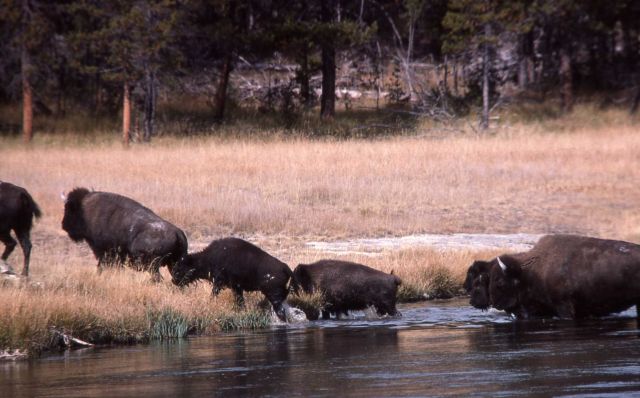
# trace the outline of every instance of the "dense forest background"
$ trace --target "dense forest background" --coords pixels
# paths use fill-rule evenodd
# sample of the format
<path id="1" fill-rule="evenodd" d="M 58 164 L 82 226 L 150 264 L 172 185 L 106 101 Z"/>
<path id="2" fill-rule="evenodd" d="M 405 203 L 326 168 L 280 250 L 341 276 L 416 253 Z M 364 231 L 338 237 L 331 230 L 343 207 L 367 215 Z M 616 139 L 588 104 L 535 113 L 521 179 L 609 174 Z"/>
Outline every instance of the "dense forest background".
<path id="1" fill-rule="evenodd" d="M 0 106 L 23 113 L 19 124 L 1 112 L 0 135 L 22 134 L 26 143 L 31 141 L 37 118 L 68 118 L 72 115 L 116 120 L 124 142 L 150 140 L 170 116 L 189 121 L 175 134 L 214 130 L 202 127 L 226 122 L 232 109 L 244 109 L 256 113 L 278 115 L 284 127 L 293 125 L 300 114 L 314 114 L 327 123 L 336 116 L 336 109 L 391 109 L 395 112 L 440 120 L 478 114 L 478 129 L 488 128 L 494 108 L 518 101 L 555 101 L 559 112 L 570 112 L 577 97 L 597 98 L 603 106 L 621 106 L 635 113 L 640 101 L 640 2 L 631 0 L 604 1 L 584 0 L 360 0 L 290 1 L 268 0 L 184 0 L 128 1 L 66 0 L 52 2 L 41 0 L 2 0 L 0 7 Z"/>

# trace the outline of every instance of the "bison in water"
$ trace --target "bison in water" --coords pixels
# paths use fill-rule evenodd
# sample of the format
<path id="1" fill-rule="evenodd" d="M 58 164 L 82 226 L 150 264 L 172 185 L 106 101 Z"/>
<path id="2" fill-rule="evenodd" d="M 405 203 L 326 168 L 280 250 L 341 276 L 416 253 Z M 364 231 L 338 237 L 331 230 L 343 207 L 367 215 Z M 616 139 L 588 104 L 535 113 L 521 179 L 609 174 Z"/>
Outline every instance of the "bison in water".
<path id="1" fill-rule="evenodd" d="M 134 200 L 114 193 L 91 191 L 84 188 L 76 188 L 66 196 L 62 227 L 74 242 L 86 241 L 98 260 L 98 272 L 109 262 L 121 264 L 128 260 L 134 265 L 150 271 L 154 280 L 160 280 L 159 267 L 166 265 L 170 268 L 187 254 L 187 240 L 183 231 Z"/>
<path id="2" fill-rule="evenodd" d="M 323 294 L 325 303 L 322 312 L 323 319 L 328 319 L 331 313 L 346 315 L 349 310 L 363 310 L 370 306 L 374 307 L 379 315 L 397 315 L 396 304 L 396 294 L 401 281 L 397 276 L 385 273 L 357 263 L 333 260 L 323 260 L 310 264 L 299 264 L 294 271 L 294 277 L 305 293 L 313 293 L 318 290 Z M 317 319 L 317 314 L 308 314 L 309 319 Z"/>
<path id="3" fill-rule="evenodd" d="M 222 288 L 231 288 L 235 295 L 237 304 L 241 307 L 244 303 L 243 291 L 259 291 L 263 293 L 280 319 L 286 321 L 285 310 L 283 306 L 289 292 L 288 283 L 292 278 L 292 287 L 297 288 L 290 268 L 285 264 L 256 246 L 241 239 L 231 237 L 213 241 L 210 245 L 200 252 L 188 255 L 177 264 L 172 271 L 172 282 L 180 287 L 200 279 L 209 281 L 213 283 L 213 296 L 217 295 Z"/>
<path id="4" fill-rule="evenodd" d="M 569 235 L 549 235 L 544 237 L 528 252 L 500 256 L 488 262 L 475 261 L 469 269 L 464 287 L 470 292 L 472 305 L 485 310 L 490 306 L 508 312 L 519 318 L 542 317 L 582 318 L 605 315 L 622 311 L 634 305 L 640 311 L 640 246 L 628 242 Z"/>
<path id="5" fill-rule="evenodd" d="M 41 212 L 37 204 L 25 189 L 15 185 L 5 182 L 0 182 L 0 240 L 6 246 L 1 258 L 5 262 L 15 248 L 16 244 L 16 240 L 11 237 L 10 232 L 13 230 L 20 244 L 23 251 L 24 259 L 22 273 L 23 276 L 28 276 L 29 270 L 30 255 L 32 246 L 30 239 L 30 232 L 32 227 L 33 217 L 37 218 L 41 217 Z"/>

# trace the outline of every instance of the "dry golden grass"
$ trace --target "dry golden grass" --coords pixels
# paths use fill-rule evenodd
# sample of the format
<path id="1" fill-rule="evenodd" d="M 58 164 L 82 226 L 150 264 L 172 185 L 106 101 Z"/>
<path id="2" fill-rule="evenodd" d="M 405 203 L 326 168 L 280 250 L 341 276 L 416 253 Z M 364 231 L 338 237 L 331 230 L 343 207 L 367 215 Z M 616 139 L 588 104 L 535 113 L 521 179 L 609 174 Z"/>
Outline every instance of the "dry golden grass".
<path id="1" fill-rule="evenodd" d="M 574 116 L 543 122 L 531 121 L 526 125 L 514 124 L 483 136 L 463 130 L 446 138 L 426 122 L 414 136 L 367 140 L 353 140 L 161 138 L 150 144 L 122 148 L 114 135 L 111 140 L 75 143 L 76 137 L 40 134 L 30 148 L 23 148 L 18 139 L 0 138 L 0 178 L 28 188 L 45 213 L 33 229 L 32 279 L 43 282 L 43 289 L 6 287 L 1 290 L 0 322 L 12 332 L 0 336 L 0 345 L 20 345 L 52 326 L 63 325 L 88 336 L 96 325 L 109 325 L 106 341 L 127 341 L 148 335 L 149 311 L 177 310 L 191 327 L 218 329 L 234 313 L 229 295 L 212 301 L 204 284 L 181 292 L 166 282 L 156 285 L 148 283 L 148 275 L 129 271 L 95 275 L 95 261 L 85 245 L 72 244 L 60 228 L 63 206 L 58 194 L 79 186 L 120 193 L 136 199 L 186 231 L 192 250 L 201 248 L 215 238 L 232 235 L 248 238 L 294 267 L 298 263 L 334 256 L 309 249 L 303 244 L 309 240 L 333 240 L 350 237 L 462 232 L 513 233 L 569 232 L 632 240 L 640 239 L 640 135 L 633 120 L 616 111 L 595 112 L 590 108 L 578 108 Z M 405 300 L 456 293 L 473 258 L 490 258 L 495 252 L 445 251 L 412 248 L 375 257 L 343 257 L 398 274 L 404 281 L 400 296 Z M 22 265 L 19 252 L 9 260 L 17 269 Z"/>
<path id="2" fill-rule="evenodd" d="M 32 354 L 51 348 L 52 328 L 84 340 L 98 344 L 142 342 L 152 337 L 159 338 L 183 337 L 187 332 L 204 333 L 222 329 L 235 328 L 265 327 L 270 322 L 270 314 L 264 313 L 257 307 L 258 295 L 250 294 L 247 298 L 247 309 L 239 312 L 235 307 L 230 293 L 226 292 L 215 298 L 211 297 L 210 290 L 204 283 L 181 290 L 167 282 L 156 284 L 150 281 L 149 275 L 128 269 L 107 270 L 98 276 L 93 268 L 84 266 L 77 261 L 71 261 L 63 264 L 48 264 L 48 275 L 31 277 L 29 281 L 3 281 L 0 290 L 0 299 L 5 304 L 0 307 L 0 347 L 28 349 Z M 167 315 L 172 316 L 174 322 L 167 325 L 160 324 Z"/>
<path id="3" fill-rule="evenodd" d="M 116 142 L 93 146 L 40 145 L 38 141 L 28 150 L 8 140 L 0 144 L 1 178 L 27 187 L 44 210 L 45 217 L 35 230 L 58 233 L 62 210 L 59 194 L 76 186 L 83 186 L 125 194 L 140 201 L 183 228 L 191 236 L 250 234 L 327 237 L 397 235 L 419 232 L 575 232 L 621 237 L 636 233 L 637 205 L 640 195 L 638 159 L 640 137 L 635 126 L 589 129 L 569 133 L 551 134 L 515 127 L 503 133 L 486 137 L 467 135 L 448 139 L 394 138 L 372 141 L 317 141 L 299 140 L 251 141 L 204 139 L 180 140 L 172 138 L 158 140 L 151 145 L 124 149 Z"/>

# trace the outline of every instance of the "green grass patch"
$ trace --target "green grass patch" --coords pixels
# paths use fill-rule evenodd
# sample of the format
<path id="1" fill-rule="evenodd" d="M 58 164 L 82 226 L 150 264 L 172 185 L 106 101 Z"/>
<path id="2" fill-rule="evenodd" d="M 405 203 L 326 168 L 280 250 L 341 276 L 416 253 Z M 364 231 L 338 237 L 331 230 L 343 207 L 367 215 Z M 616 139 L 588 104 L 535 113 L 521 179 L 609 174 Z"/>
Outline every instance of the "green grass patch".
<path id="1" fill-rule="evenodd" d="M 228 313 L 224 314 L 217 319 L 216 322 L 219 328 L 224 331 L 243 330 L 253 330 L 267 328 L 271 323 L 271 313 L 260 309 L 248 309 L 241 311 Z"/>
<path id="2" fill-rule="evenodd" d="M 166 307 L 159 310 L 147 310 L 147 317 L 149 325 L 149 337 L 152 339 L 159 339 L 159 340 L 175 338 L 182 338 L 186 337 L 190 329 L 189 322 L 185 316 L 174 309 Z"/>

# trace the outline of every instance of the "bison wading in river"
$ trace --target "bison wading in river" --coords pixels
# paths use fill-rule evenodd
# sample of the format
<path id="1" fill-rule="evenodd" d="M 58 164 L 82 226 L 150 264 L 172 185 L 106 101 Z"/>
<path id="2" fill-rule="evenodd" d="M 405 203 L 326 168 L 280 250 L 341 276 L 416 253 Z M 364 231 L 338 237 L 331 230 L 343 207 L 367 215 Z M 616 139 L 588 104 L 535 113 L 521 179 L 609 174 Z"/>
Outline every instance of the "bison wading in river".
<path id="1" fill-rule="evenodd" d="M 603 316 L 625 310 L 634 305 L 639 311 L 640 297 L 640 246 L 628 242 L 570 235 L 549 235 L 543 237 L 530 251 L 511 255 L 502 255 L 488 262 L 476 261 L 469 269 L 465 286 L 471 295 L 471 304 L 478 308 L 486 309 L 490 306 L 508 312 L 519 318 L 544 317 L 579 318 Z"/>
<path id="2" fill-rule="evenodd" d="M 283 306 L 289 291 L 287 284 L 291 278 L 293 288 L 297 288 L 292 272 L 287 265 L 251 243 L 238 238 L 230 237 L 213 241 L 210 245 L 200 252 L 187 255 L 172 270 L 172 282 L 179 286 L 184 286 L 199 279 L 213 283 L 213 295 L 217 296 L 223 288 L 229 288 L 233 290 L 238 306 L 244 306 L 243 291 L 261 291 L 272 306 L 276 314 L 282 321 L 286 321 L 285 310 Z"/>
<path id="3" fill-rule="evenodd" d="M 30 233 L 33 221 L 33 216 L 37 218 L 41 217 L 41 212 L 38 206 L 31 196 L 24 188 L 5 182 L 0 182 L 0 241 L 4 242 L 5 248 L 1 258 L 5 262 L 17 245 L 16 240 L 11 237 L 10 232 L 13 230 L 22 249 L 24 258 L 23 263 L 22 276 L 28 276 L 29 271 L 30 255 L 32 246 L 30 238 Z"/>
<path id="4" fill-rule="evenodd" d="M 62 227 L 74 242 L 86 241 L 98 260 L 98 273 L 106 265 L 110 263 L 122 264 L 129 260 L 135 267 L 150 270 L 153 280 L 160 281 L 159 267 L 166 265 L 171 270 L 172 266 L 187 254 L 187 240 L 183 231 L 134 200 L 114 193 L 91 191 L 84 188 L 75 188 L 66 196 Z"/>
<path id="5" fill-rule="evenodd" d="M 298 283 L 305 293 L 313 293 L 317 291 L 323 293 L 325 304 L 321 310 L 323 319 L 329 319 L 331 313 L 346 315 L 349 310 L 363 310 L 370 306 L 374 307 L 379 315 L 398 315 L 396 304 L 397 289 L 401 282 L 400 278 L 392 274 L 387 274 L 364 265 L 350 262 L 334 260 L 321 260 L 311 264 L 299 264 L 294 271 L 294 276 Z M 306 314 L 309 319 L 317 319 L 318 314 Z"/>

